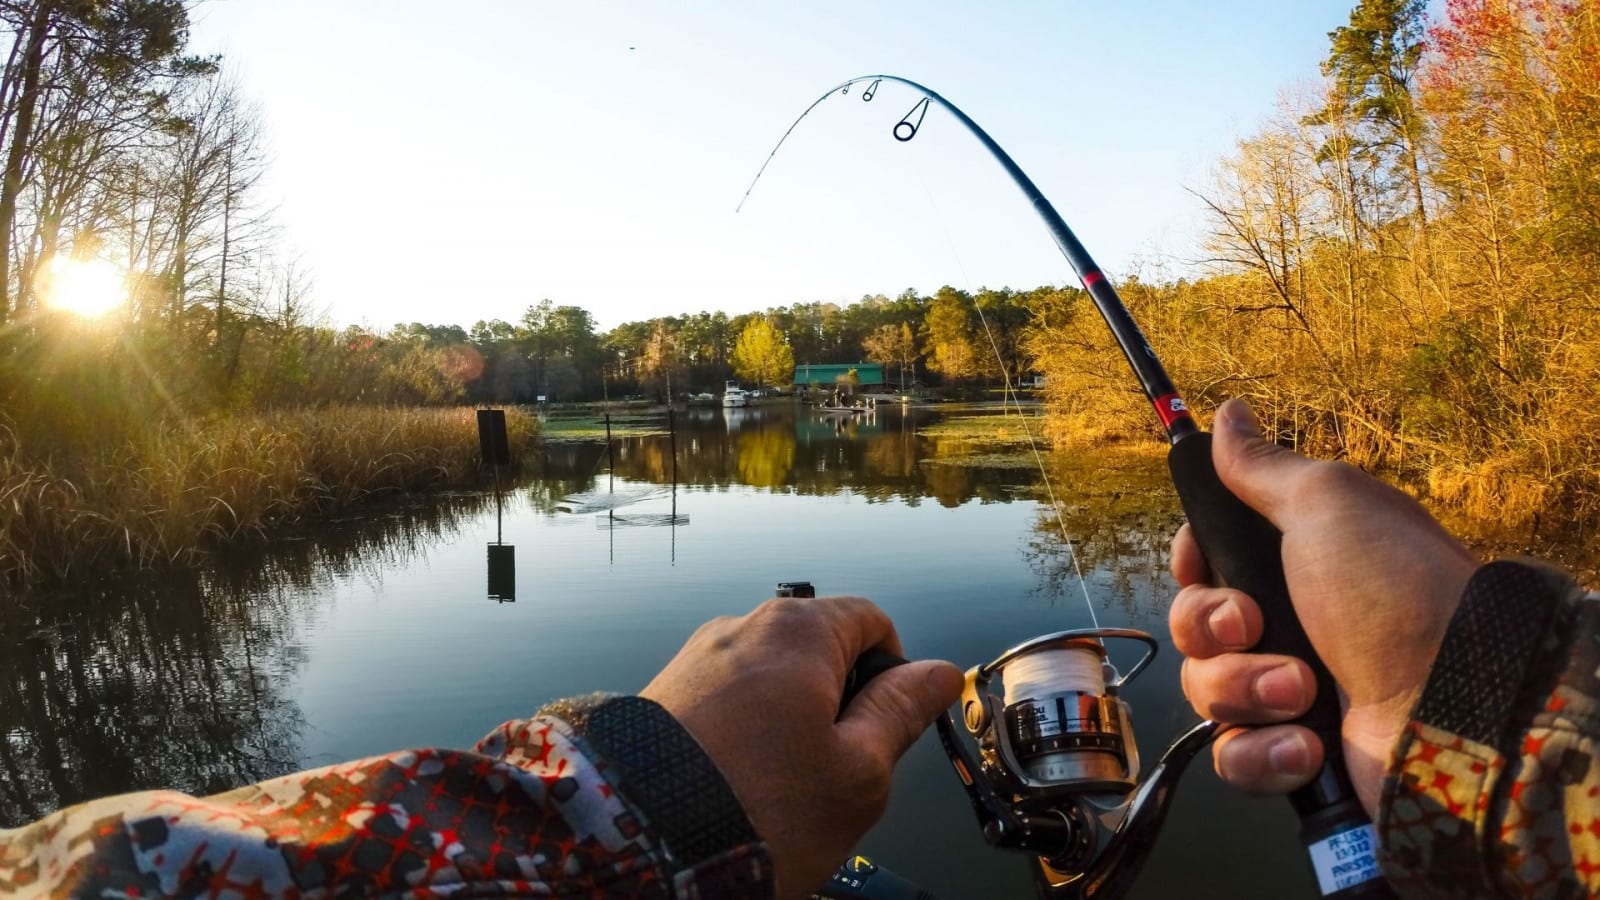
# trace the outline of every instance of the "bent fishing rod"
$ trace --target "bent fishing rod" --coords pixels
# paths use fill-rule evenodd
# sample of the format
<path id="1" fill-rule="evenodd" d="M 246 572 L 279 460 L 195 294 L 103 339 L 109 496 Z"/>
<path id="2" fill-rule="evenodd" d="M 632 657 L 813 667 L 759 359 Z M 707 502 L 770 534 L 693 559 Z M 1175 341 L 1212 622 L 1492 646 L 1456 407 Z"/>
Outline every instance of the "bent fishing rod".
<path id="1" fill-rule="evenodd" d="M 1152 636 L 1134 629 L 1094 628 L 1055 633 L 1027 641 L 968 671 L 961 701 L 962 723 L 978 746 L 975 754 L 947 713 L 938 722 L 939 735 L 990 844 L 1031 853 L 1038 896 L 1055 900 L 1122 897 L 1152 847 L 1175 785 L 1188 763 L 1224 726 L 1208 720 L 1178 739 L 1141 781 L 1129 710 L 1118 689 L 1147 665 L 1158 644 Z M 1113 335 L 1169 439 L 1168 467 L 1181 504 L 1215 581 L 1250 595 L 1261 609 L 1265 630 L 1254 652 L 1296 656 L 1308 663 L 1316 677 L 1316 702 L 1297 722 L 1316 732 L 1324 747 L 1324 764 L 1312 781 L 1289 795 L 1321 896 L 1341 900 L 1389 900 L 1395 896 L 1377 870 L 1375 829 L 1355 793 L 1343 760 L 1339 698 L 1331 675 L 1314 650 L 1291 604 L 1281 557 L 1281 532 L 1225 488 L 1214 469 L 1211 435 L 1200 429 L 1157 356 L 1108 279 L 1039 188 L 995 140 L 957 106 L 918 82 L 885 73 L 851 78 L 822 94 L 796 118 L 760 167 L 739 205 L 740 210 L 788 137 L 824 101 L 865 83 L 859 98 L 870 103 L 885 82 L 906 86 L 921 97 L 893 127 L 892 136 L 903 144 L 916 137 L 931 104 L 940 107 L 968 130 L 1011 177 L 1046 227 Z M 1107 653 L 1105 639 L 1142 641 L 1148 652 L 1122 676 Z M 901 661 L 881 651 L 869 651 L 858 663 L 850 684 L 856 689 L 873 675 Z M 989 681 L 1009 669 L 1003 700 L 989 690 Z"/>

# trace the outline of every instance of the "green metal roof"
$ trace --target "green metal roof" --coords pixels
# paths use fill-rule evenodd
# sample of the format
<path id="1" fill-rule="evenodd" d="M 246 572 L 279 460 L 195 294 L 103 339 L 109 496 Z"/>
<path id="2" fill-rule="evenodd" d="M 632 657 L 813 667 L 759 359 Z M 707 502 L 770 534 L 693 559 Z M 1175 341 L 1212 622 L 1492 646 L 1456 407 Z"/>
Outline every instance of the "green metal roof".
<path id="1" fill-rule="evenodd" d="M 852 369 L 856 370 L 861 385 L 878 385 L 886 383 L 884 368 L 881 364 L 861 363 L 833 364 L 812 364 L 802 363 L 795 366 L 794 383 L 798 385 L 809 385 L 815 383 L 831 386 Z"/>

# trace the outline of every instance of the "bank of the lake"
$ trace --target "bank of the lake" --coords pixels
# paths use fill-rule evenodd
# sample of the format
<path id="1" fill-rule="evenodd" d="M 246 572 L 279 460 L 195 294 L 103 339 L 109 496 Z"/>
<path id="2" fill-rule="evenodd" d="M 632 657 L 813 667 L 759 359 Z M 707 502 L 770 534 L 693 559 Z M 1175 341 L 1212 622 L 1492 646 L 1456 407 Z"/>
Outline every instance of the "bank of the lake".
<path id="1" fill-rule="evenodd" d="M 342 516 L 399 495 L 478 485 L 482 480 L 474 409 L 466 408 L 407 408 L 344 406 L 126 422 L 115 428 L 60 429 L 41 447 L 0 421 L 0 583 L 21 587 L 128 570 L 188 564 L 226 544 L 268 537 L 282 527 Z M 508 434 L 515 453 L 534 448 L 539 423 L 528 411 L 507 410 Z"/>

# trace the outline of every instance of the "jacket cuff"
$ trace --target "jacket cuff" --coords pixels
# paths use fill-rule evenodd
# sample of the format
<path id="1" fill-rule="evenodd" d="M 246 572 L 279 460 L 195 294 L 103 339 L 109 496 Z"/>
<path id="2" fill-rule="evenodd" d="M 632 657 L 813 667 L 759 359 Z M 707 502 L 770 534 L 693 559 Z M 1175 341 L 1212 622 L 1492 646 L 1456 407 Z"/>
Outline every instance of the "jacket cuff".
<path id="1" fill-rule="evenodd" d="M 1475 885 L 1492 893 L 1495 880 L 1491 859 L 1500 836 L 1493 824 L 1505 799 L 1494 792 L 1508 765 L 1517 759 L 1522 736 L 1555 680 L 1571 633 L 1565 625 L 1577 586 L 1564 574 L 1535 562 L 1497 561 L 1479 568 L 1473 575 L 1450 622 L 1422 694 L 1395 749 L 1384 782 L 1378 820 L 1380 863 L 1390 883 L 1413 886 L 1423 897 Z"/>
<path id="2" fill-rule="evenodd" d="M 661 706 L 640 696 L 596 696 L 558 701 L 540 712 L 559 716 L 570 724 L 609 784 L 645 818 L 673 868 L 674 894 L 712 900 L 771 896 L 774 890 L 773 871 L 768 852 L 722 774 L 689 732 Z"/>

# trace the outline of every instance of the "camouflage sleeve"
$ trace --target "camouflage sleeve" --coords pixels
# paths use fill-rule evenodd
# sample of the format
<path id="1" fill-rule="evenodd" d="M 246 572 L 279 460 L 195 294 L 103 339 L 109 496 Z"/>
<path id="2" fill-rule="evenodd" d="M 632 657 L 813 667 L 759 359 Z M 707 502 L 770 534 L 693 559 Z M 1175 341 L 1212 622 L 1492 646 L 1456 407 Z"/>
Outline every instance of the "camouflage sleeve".
<path id="1" fill-rule="evenodd" d="M 553 705 L 532 718 L 504 723 L 470 751 L 413 749 L 278 778 L 201 800 L 172 792 L 150 792 L 103 799 L 64 809 L 23 828 L 0 832 L 0 894 L 7 897 L 134 896 L 268 897 L 365 895 L 382 892 L 421 898 L 472 895 L 710 899 L 771 896 L 773 888 L 769 856 L 720 773 L 687 732 L 658 705 L 638 697 L 596 697 Z"/>
<path id="2" fill-rule="evenodd" d="M 1600 769 L 1596 760 L 1600 713 L 1600 602 L 1559 573 L 1531 563 L 1500 561 L 1482 567 L 1469 582 L 1385 780 L 1378 821 L 1383 872 L 1404 897 L 1537 898 L 1548 900 L 1600 896 Z"/>

